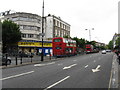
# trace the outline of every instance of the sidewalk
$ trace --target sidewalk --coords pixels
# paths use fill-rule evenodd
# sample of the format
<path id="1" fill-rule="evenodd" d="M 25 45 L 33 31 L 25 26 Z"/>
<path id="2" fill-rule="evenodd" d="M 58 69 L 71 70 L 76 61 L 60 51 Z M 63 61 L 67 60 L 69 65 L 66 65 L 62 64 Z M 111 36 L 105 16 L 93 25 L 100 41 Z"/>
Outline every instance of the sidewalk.
<path id="1" fill-rule="evenodd" d="M 120 63 L 118 66 L 118 90 L 120 90 Z"/>
<path id="2" fill-rule="evenodd" d="M 113 57 L 112 67 L 110 79 L 109 86 L 109 88 L 118 88 L 118 90 L 120 90 L 120 66 L 118 61 L 117 56 L 115 53 Z"/>
<path id="3" fill-rule="evenodd" d="M 15 57 L 11 57 L 12 61 L 11 65 L 4 66 L 0 66 L 0 68 L 5 69 L 6 68 L 17 67 L 31 64 L 35 64 L 45 62 L 53 60 L 51 61 L 56 60 L 60 59 L 58 58 L 46 56 L 44 56 L 44 61 L 41 61 L 41 56 L 35 56 L 32 58 L 32 62 L 31 63 L 31 58 L 26 57 L 22 58 L 22 65 L 21 63 L 21 59 L 19 58 L 17 58 L 17 66 L 16 63 Z"/>

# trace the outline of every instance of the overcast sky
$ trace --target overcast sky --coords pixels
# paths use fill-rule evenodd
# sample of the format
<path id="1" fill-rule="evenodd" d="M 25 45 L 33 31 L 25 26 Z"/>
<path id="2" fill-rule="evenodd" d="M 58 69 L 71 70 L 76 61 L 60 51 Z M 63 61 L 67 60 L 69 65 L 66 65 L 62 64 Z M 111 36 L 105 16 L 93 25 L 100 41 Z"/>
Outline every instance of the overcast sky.
<path id="1" fill-rule="evenodd" d="M 89 29 L 91 32 L 91 40 L 95 40 L 99 42 L 102 42 L 107 44 L 112 38 L 115 33 L 118 33 L 118 1 L 120 0 L 44 0 L 45 4 L 45 16 L 49 14 L 49 13 L 53 15 L 61 17 L 62 20 L 70 24 L 71 26 L 71 37 L 85 38 L 85 39 L 89 40 L 89 32 L 88 30 L 86 31 L 85 29 Z M 1 0 L 0 11 L 1 12 L 8 10 L 10 10 L 10 9 L 17 12 L 26 12 L 40 15 L 41 17 L 42 15 L 42 4 L 43 0 Z M 91 29 L 94 28 L 94 30 Z"/>

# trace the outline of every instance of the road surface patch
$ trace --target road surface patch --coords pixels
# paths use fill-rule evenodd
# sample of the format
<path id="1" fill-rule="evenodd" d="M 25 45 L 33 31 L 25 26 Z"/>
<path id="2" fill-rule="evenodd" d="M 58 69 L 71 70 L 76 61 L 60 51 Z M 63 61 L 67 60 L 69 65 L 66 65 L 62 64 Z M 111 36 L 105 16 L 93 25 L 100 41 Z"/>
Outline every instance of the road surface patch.
<path id="1" fill-rule="evenodd" d="M 97 60 L 92 61 L 95 63 L 96 61 Z"/>

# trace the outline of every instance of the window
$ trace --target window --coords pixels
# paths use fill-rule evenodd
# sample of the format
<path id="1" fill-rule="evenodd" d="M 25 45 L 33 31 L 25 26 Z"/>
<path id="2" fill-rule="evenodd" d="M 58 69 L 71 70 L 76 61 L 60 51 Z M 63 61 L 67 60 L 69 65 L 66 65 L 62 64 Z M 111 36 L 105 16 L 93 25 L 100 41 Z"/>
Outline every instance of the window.
<path id="1" fill-rule="evenodd" d="M 59 28 L 59 21 L 57 21 L 57 25 Z"/>
<path id="2" fill-rule="evenodd" d="M 22 34 L 22 37 L 25 38 L 26 38 L 26 34 Z"/>
<path id="3" fill-rule="evenodd" d="M 61 42 L 63 40 L 59 39 L 54 39 L 54 42 Z"/>
<path id="4" fill-rule="evenodd" d="M 12 17 L 12 21 L 17 21 L 19 19 L 16 17 Z"/>
<path id="5" fill-rule="evenodd" d="M 32 38 L 33 36 L 33 34 L 28 34 L 28 38 Z"/>
<path id="6" fill-rule="evenodd" d="M 91 48 L 86 48 L 86 50 L 91 50 Z"/>
<path id="7" fill-rule="evenodd" d="M 56 47 L 56 49 L 63 49 L 60 47 Z"/>
<path id="8" fill-rule="evenodd" d="M 20 29 L 23 29 L 23 26 L 21 24 Z"/>

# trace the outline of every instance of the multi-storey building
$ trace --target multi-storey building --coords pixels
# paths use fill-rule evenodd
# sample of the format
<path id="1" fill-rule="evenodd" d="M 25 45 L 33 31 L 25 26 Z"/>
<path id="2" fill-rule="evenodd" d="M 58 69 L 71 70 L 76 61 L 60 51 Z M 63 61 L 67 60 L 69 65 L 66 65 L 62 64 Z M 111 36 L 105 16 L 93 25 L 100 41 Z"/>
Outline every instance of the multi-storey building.
<path id="1" fill-rule="evenodd" d="M 16 23 L 20 26 L 20 30 L 22 34 L 22 40 L 18 43 L 19 49 L 20 50 L 28 52 L 40 52 L 41 48 L 41 41 L 42 35 L 41 37 L 42 29 L 42 17 L 35 14 L 20 12 L 15 12 L 17 13 L 13 13 L 5 15 L 4 16 L 2 19 L 5 20 L 10 20 Z M 44 43 L 44 52 L 48 53 L 52 52 L 51 49 L 52 49 L 52 45 L 51 41 L 47 41 L 50 40 L 55 37 L 59 37 L 68 36 L 70 37 L 70 25 L 64 21 L 59 17 L 57 17 L 53 15 L 49 15 L 44 18 L 43 34 L 44 32 L 45 34 L 44 38 L 43 36 L 44 42 L 45 44 L 46 42 L 46 46 Z"/>
<path id="2" fill-rule="evenodd" d="M 29 40 L 40 40 L 40 36 L 39 35 L 41 32 L 41 17 L 35 14 L 28 13 L 19 12 L 10 14 L 4 16 L 4 19 L 10 20 L 16 23 L 20 26 L 20 30 L 22 34 L 22 39 Z"/>
<path id="3" fill-rule="evenodd" d="M 120 38 L 120 34 L 115 33 L 112 40 L 113 40 L 113 48 L 117 47 L 116 46 L 116 41 L 119 36 Z"/>
<path id="4" fill-rule="evenodd" d="M 48 14 L 50 15 L 46 16 L 46 21 L 45 19 L 46 23 L 46 28 L 44 29 L 46 29 L 45 34 L 46 38 L 49 38 L 47 39 L 57 37 L 69 36 L 70 38 L 70 24 L 69 24 L 64 21 L 59 17 L 57 17 L 53 15 Z"/>

